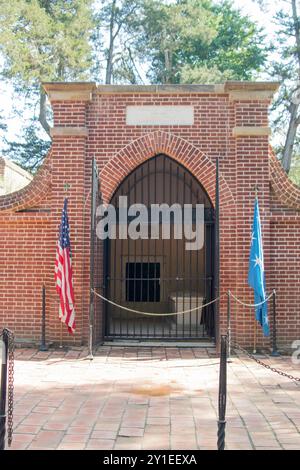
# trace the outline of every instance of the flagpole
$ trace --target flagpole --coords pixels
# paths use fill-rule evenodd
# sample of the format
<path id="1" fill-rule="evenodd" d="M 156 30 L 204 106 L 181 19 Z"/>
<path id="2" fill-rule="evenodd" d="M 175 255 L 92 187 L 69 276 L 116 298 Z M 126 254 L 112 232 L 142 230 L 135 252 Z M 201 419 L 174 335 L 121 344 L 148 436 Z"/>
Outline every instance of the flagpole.
<path id="1" fill-rule="evenodd" d="M 64 347 L 62 345 L 62 322 L 60 322 L 60 348 Z"/>
<path id="2" fill-rule="evenodd" d="M 257 325 L 255 311 L 254 313 L 254 339 L 253 350 L 253 354 L 256 354 L 257 340 Z M 258 186 L 259 185 L 255 184 L 255 200 L 257 200 L 258 196 Z"/>
<path id="3" fill-rule="evenodd" d="M 257 337 L 257 324 L 255 316 L 254 318 L 254 339 L 253 350 L 253 354 L 256 354 Z"/>
<path id="4" fill-rule="evenodd" d="M 90 291 L 89 296 L 90 300 L 89 309 L 89 331 L 88 350 L 88 354 L 87 358 L 93 361 L 93 338 L 94 332 L 95 298 L 93 291 L 94 287 L 95 270 L 95 237 L 96 235 L 95 228 L 96 200 L 97 192 L 96 188 L 98 184 L 98 178 L 97 167 L 95 157 L 93 157 L 92 164 L 92 179 L 91 208 L 91 213 L 90 218 L 91 222 L 90 231 Z"/>

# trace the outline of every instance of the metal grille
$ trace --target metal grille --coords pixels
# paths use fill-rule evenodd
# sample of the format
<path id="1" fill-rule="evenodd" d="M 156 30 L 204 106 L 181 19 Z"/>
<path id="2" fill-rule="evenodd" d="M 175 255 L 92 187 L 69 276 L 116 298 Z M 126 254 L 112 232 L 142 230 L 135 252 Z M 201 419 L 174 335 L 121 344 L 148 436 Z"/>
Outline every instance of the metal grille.
<path id="1" fill-rule="evenodd" d="M 204 247 L 200 250 L 186 251 L 186 239 L 175 239 L 174 234 L 176 221 L 170 218 L 171 239 L 162 239 L 162 222 L 159 223 L 159 239 L 125 239 L 107 240 L 105 248 L 105 296 L 117 303 L 139 311 L 163 313 L 192 309 L 212 300 L 214 295 L 214 279 L 213 275 L 214 257 L 214 211 L 206 193 L 194 176 L 180 164 L 164 155 L 158 155 L 139 166 L 123 181 L 114 195 L 111 202 L 118 210 L 119 196 L 127 196 L 128 206 L 141 203 L 150 208 L 151 204 L 193 204 L 193 215 L 195 204 L 203 204 L 205 208 L 205 233 Z M 127 312 L 117 307 L 105 304 L 105 338 L 129 338 L 186 339 L 215 337 L 215 306 L 210 306 L 187 314 L 171 317 L 149 317 Z M 120 221 L 117 216 L 117 223 L 120 227 Z"/>

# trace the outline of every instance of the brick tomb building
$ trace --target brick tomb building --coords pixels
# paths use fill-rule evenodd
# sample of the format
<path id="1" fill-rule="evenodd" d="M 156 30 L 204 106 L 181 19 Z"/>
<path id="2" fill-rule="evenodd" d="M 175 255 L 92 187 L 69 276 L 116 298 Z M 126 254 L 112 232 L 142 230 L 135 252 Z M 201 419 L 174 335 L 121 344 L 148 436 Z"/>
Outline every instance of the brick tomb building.
<path id="1" fill-rule="evenodd" d="M 226 293 L 229 289 L 245 302 L 253 302 L 253 293 L 247 285 L 248 262 L 255 191 L 258 187 L 262 225 L 267 291 L 277 290 L 277 325 L 279 345 L 289 347 L 292 341 L 300 338 L 300 293 L 299 270 L 300 190 L 289 181 L 269 146 L 268 107 L 278 87 L 276 83 L 227 82 L 221 85 L 97 86 L 93 83 L 45 83 L 44 87 L 53 110 L 52 146 L 39 172 L 28 186 L 14 193 L 0 197 L 1 260 L 0 325 L 13 329 L 18 340 L 31 343 L 39 341 L 41 328 L 42 284 L 46 285 L 47 342 L 81 345 L 87 343 L 91 324 L 94 344 L 113 339 L 136 340 L 218 340 L 219 334 L 226 331 Z M 101 241 L 95 235 L 96 220 L 94 212 L 98 202 L 118 204 L 119 196 L 126 196 L 129 204 L 205 204 L 205 245 L 197 251 L 186 251 L 184 239 L 121 239 Z M 58 300 L 54 284 L 54 267 L 57 235 L 64 198 L 67 194 L 72 246 L 77 328 L 73 338 L 58 319 Z M 231 301 L 232 337 L 245 346 L 251 347 L 254 339 L 254 311 Z M 112 301 L 133 310 L 152 312 L 153 316 L 144 316 L 104 302 L 90 293 L 91 286 Z M 216 186 L 219 190 L 219 255 L 216 243 Z M 183 315 L 162 317 L 155 314 L 196 309 Z M 219 291 L 221 297 L 219 305 L 201 307 L 214 298 Z M 260 345 L 269 346 L 257 327 L 257 339 Z M 217 158 L 219 162 L 219 177 L 215 178 Z"/>

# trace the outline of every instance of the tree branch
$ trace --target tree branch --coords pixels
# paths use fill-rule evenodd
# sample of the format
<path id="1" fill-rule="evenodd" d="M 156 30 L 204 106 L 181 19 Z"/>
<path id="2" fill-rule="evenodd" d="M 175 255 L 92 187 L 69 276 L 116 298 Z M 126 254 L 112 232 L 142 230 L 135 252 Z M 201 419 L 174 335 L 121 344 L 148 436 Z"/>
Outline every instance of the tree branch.
<path id="1" fill-rule="evenodd" d="M 298 102 L 292 102 L 290 108 L 290 115 L 289 126 L 284 147 L 283 152 L 282 164 L 285 171 L 289 173 L 291 165 L 292 158 L 296 135 L 299 124 L 299 119 L 298 112 L 299 106 Z M 296 45 L 295 55 L 297 59 L 298 63 L 298 78 L 300 81 L 300 22 L 298 16 L 297 9 L 296 0 L 291 0 L 293 20 L 294 33 Z"/>
<path id="2" fill-rule="evenodd" d="M 48 122 L 47 123 L 46 111 L 47 113 L 46 99 L 46 95 L 44 91 L 41 86 L 40 93 L 40 104 L 39 121 L 42 126 L 46 132 L 49 136 L 50 138 L 50 126 Z"/>

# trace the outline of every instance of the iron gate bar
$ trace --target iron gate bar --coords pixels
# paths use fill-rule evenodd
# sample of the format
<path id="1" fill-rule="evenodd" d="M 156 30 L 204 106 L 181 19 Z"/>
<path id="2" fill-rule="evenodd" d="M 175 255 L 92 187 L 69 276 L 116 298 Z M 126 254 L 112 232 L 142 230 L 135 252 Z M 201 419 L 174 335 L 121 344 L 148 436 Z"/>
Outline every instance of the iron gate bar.
<path id="1" fill-rule="evenodd" d="M 216 160 L 216 164 L 215 197 L 215 298 L 219 297 L 220 287 L 219 288 L 220 276 L 220 271 L 219 273 L 220 267 L 219 265 L 220 261 L 220 244 L 219 221 L 219 163 L 219 159 L 217 156 Z M 214 313 L 215 321 L 214 319 L 215 327 L 215 334 L 216 338 L 219 338 L 219 325 L 217 319 L 219 319 L 219 300 L 214 307 Z"/>
<path id="2" fill-rule="evenodd" d="M 98 189 L 96 185 L 98 185 L 98 174 L 96 162 L 93 156 L 92 163 L 92 170 L 91 193 L 91 206 L 90 219 L 91 223 L 90 240 L 90 293 L 89 316 L 89 357 L 93 357 L 93 351 L 94 319 L 95 297 L 91 290 L 94 289 L 95 281 L 94 282 L 95 276 L 95 234 L 96 212 L 97 195 Z"/>
<path id="3" fill-rule="evenodd" d="M 193 203 L 192 198 L 192 184 L 193 182 L 191 178 L 190 183 L 190 201 L 191 205 Z M 189 269 L 189 277 L 191 277 L 191 268 L 192 264 L 191 249 L 190 252 Z M 192 321 L 192 314 L 190 311 L 190 337 L 192 333 L 191 323 Z M 198 324 L 198 310 L 196 313 L 196 324 Z M 192 305 L 191 296 L 190 298 L 190 308 L 189 306 L 190 310 Z"/>
<path id="4" fill-rule="evenodd" d="M 120 318 L 120 333 L 122 336 L 122 331 L 123 323 L 122 321 L 124 312 L 120 309 L 119 308 Z M 121 282 L 120 291 L 122 294 L 124 287 L 124 277 Z M 125 243 L 122 238 L 121 243 L 121 253 L 123 253 L 123 244 L 125 247 Z M 121 259 L 121 271 L 123 274 L 122 257 Z M 125 195 L 125 186 L 124 184 L 123 191 L 123 195 Z M 127 183 L 127 189 L 128 187 L 128 181 Z M 128 192 L 128 189 L 127 190 Z"/>
<path id="5" fill-rule="evenodd" d="M 177 284 L 179 277 L 179 260 L 178 253 L 179 241 L 180 240 L 176 239 L 176 254 L 177 252 L 176 261 L 176 305 L 178 305 L 178 284 Z M 176 171 L 176 194 L 179 194 L 179 166 L 177 166 Z M 176 320 L 176 326 L 175 324 L 176 332 L 176 337 L 178 337 L 178 323 Z"/>
<path id="6" fill-rule="evenodd" d="M 109 252 L 110 254 L 110 245 L 107 238 L 106 240 L 105 238 L 103 245 L 103 287 L 104 297 L 108 297 L 109 293 L 108 292 L 108 284 L 106 278 L 107 280 L 108 272 L 108 264 L 110 257 Z M 107 303 L 105 301 L 103 305 L 102 320 L 103 326 L 104 338 L 106 337 L 109 330 L 108 327 Z"/>
<path id="7" fill-rule="evenodd" d="M 154 189 L 155 197 L 156 199 L 157 189 L 157 179 L 155 176 L 154 181 Z M 157 242 L 155 238 L 154 243 L 154 259 L 156 259 Z M 157 161 L 155 158 L 154 163 L 154 172 L 156 176 L 157 168 Z M 155 320 L 153 326 L 154 324 L 153 330 L 154 338 L 156 335 L 156 324 Z M 150 199 L 148 202 L 148 205 L 150 205 Z M 162 273 L 160 269 L 160 277 Z M 155 198 L 155 202 L 156 204 L 156 200 Z M 160 280 L 159 282 L 161 282 Z M 161 295 L 161 292 L 160 293 Z"/>
<path id="8" fill-rule="evenodd" d="M 186 271 L 184 260 L 185 262 L 185 256 L 184 244 L 182 244 L 182 265 L 183 277 L 185 277 L 185 269 Z M 183 204 L 185 204 L 186 193 L 185 189 L 187 188 L 185 187 L 186 181 L 186 177 L 185 179 L 186 174 L 184 171 L 183 176 L 183 183 L 184 181 L 183 188 Z M 182 319 L 182 333 L 184 337 L 185 335 L 185 327 L 184 329 L 185 323 L 185 317 L 183 314 Z M 183 281 L 183 292 L 185 292 L 185 286 L 186 288 L 185 282 L 185 278 Z"/>
<path id="9" fill-rule="evenodd" d="M 127 264 L 129 267 L 129 252 L 130 248 L 129 237 L 127 239 L 127 263 L 125 260 L 125 265 L 124 267 L 121 263 L 121 267 L 122 271 L 125 267 L 125 283 L 124 287 L 125 291 L 125 297 L 126 295 L 127 278 Z M 129 198 L 130 198 L 129 185 L 129 180 L 127 180 L 127 194 Z M 126 333 L 127 337 L 129 333 L 129 326 L 127 321 L 126 323 Z M 130 207 L 130 199 L 128 200 L 128 204 Z M 124 314 L 124 312 L 121 313 Z"/>
<path id="10" fill-rule="evenodd" d="M 140 168 L 141 172 L 141 199 L 143 202 L 144 198 L 144 166 L 143 164 Z M 141 238 L 141 254 L 143 254 L 143 238 Z M 140 333 L 142 336 L 142 321 L 140 321 Z M 141 295 L 142 293 L 142 282 L 141 284 Z M 142 256 L 141 257 L 142 259 Z"/>
<path id="11" fill-rule="evenodd" d="M 150 196 L 150 178 L 149 163 L 149 159 L 147 162 L 147 198 L 148 204 L 149 206 Z M 146 282 L 147 287 L 146 290 L 147 291 L 146 294 L 147 302 L 151 301 L 150 300 L 150 289 L 149 280 L 147 279 L 148 282 Z M 148 255 L 147 260 L 148 258 L 147 274 L 149 275 L 150 255 L 149 251 L 148 250 Z M 147 320 L 147 336 L 149 336 L 149 328 L 150 318 L 148 322 Z M 148 237 L 149 235 L 149 226 L 148 228 Z M 141 285 L 143 284 L 141 281 Z"/>
<path id="12" fill-rule="evenodd" d="M 137 172 L 134 172 L 134 200 L 136 200 L 136 186 L 137 182 L 136 180 Z M 136 259 L 136 255 L 137 245 L 135 242 L 134 247 L 134 259 Z M 136 331 L 136 325 L 134 321 L 133 324 L 133 331 L 135 337 Z M 134 298 L 136 298 L 136 280 L 134 283 Z M 136 262 L 134 265 L 134 274 L 136 278 Z"/>
<path id="13" fill-rule="evenodd" d="M 170 159 L 169 164 L 169 201 L 173 200 L 172 199 L 172 163 Z M 169 336 L 171 339 L 172 334 L 171 331 L 172 325 L 170 321 L 169 324 Z M 171 272 L 171 256 L 169 256 L 169 264 L 168 262 L 169 268 L 169 272 Z M 168 290 L 167 288 L 168 291 L 170 287 L 170 282 L 168 279 L 166 282 L 166 286 L 168 286 Z M 174 227 L 175 229 L 175 226 Z"/>
<path id="14" fill-rule="evenodd" d="M 165 196 L 165 191 L 166 187 L 165 182 L 165 165 L 166 161 L 167 160 L 163 159 L 163 197 L 162 199 L 164 203 L 166 201 Z M 162 243 L 162 252 L 164 255 L 165 251 L 165 241 L 163 238 Z M 165 336 L 164 333 L 165 325 L 163 321 L 162 326 L 162 334 L 163 338 Z M 164 283 L 163 286 L 163 292 L 165 292 L 166 287 L 166 283 Z M 163 227 L 162 228 L 163 230 Z"/>
<path id="15" fill-rule="evenodd" d="M 198 336 L 199 322 L 199 312 L 197 309 L 196 314 L 196 336 Z M 196 272 L 199 272 L 199 253 L 197 250 L 196 259 Z M 196 294 L 197 292 L 196 301 L 196 305 L 198 308 L 199 302 L 198 303 L 199 292 L 199 284 L 197 282 L 197 287 Z M 199 199 L 199 188 L 197 188 L 197 202 Z"/>

